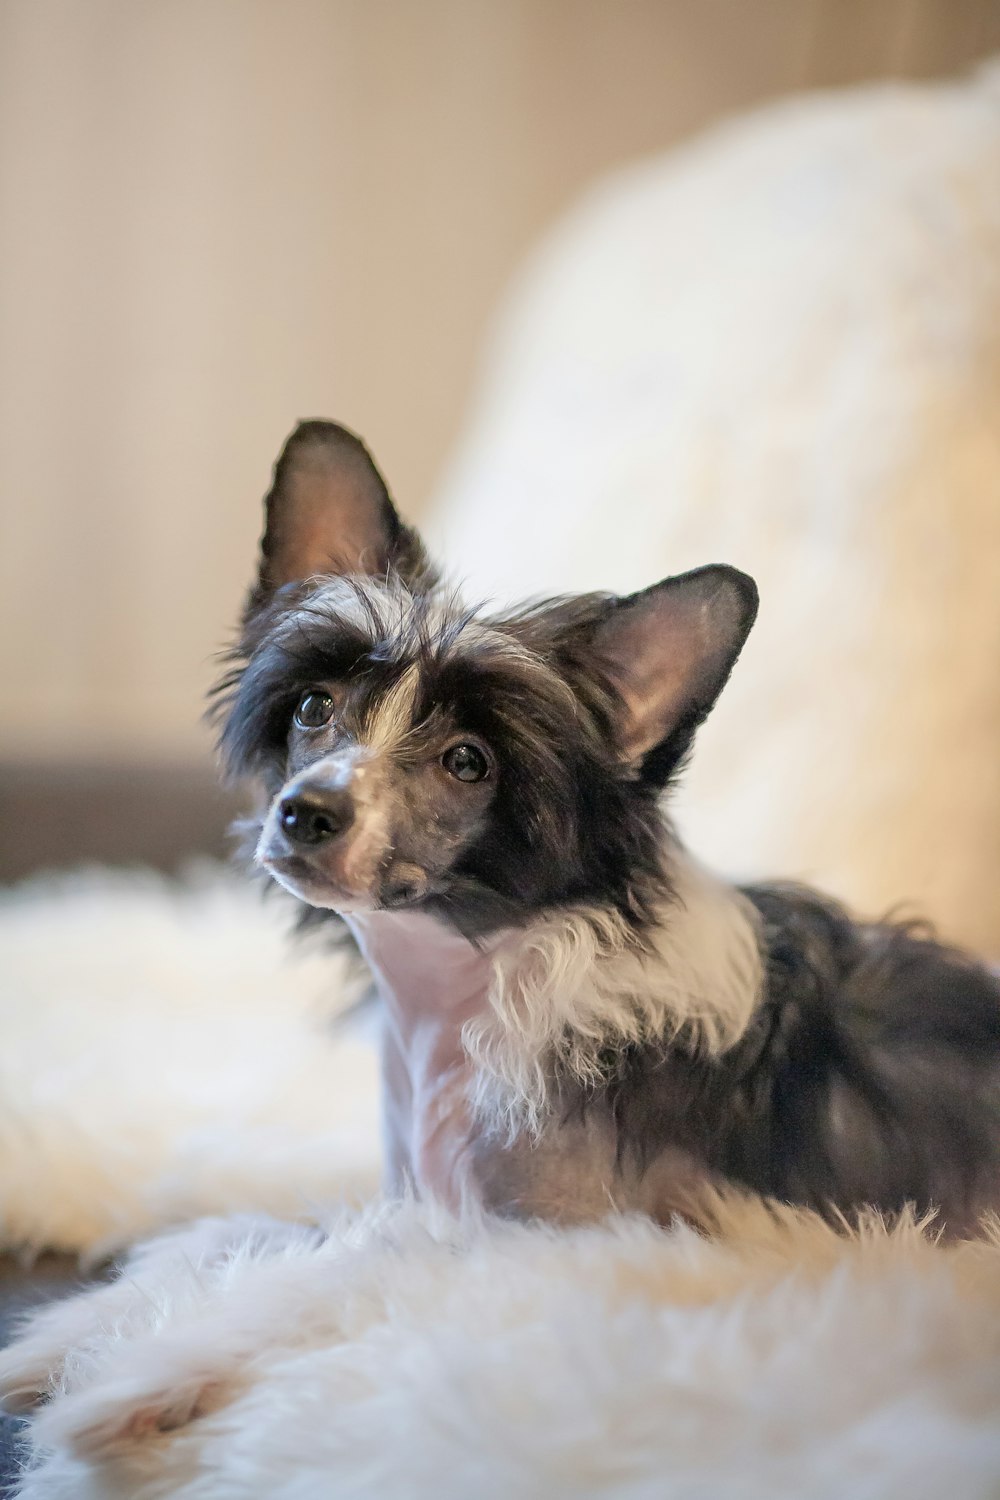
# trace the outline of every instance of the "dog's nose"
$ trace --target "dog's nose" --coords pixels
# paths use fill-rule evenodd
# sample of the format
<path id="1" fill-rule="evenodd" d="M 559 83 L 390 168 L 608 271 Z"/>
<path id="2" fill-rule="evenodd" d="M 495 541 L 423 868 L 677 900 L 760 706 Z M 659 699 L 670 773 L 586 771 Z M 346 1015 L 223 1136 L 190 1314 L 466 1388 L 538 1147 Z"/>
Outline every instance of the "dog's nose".
<path id="1" fill-rule="evenodd" d="M 354 810 L 350 793 L 345 790 L 301 791 L 283 799 L 279 806 L 278 819 L 282 829 L 291 842 L 304 845 L 316 845 L 336 837 L 345 831 L 353 820 Z"/>

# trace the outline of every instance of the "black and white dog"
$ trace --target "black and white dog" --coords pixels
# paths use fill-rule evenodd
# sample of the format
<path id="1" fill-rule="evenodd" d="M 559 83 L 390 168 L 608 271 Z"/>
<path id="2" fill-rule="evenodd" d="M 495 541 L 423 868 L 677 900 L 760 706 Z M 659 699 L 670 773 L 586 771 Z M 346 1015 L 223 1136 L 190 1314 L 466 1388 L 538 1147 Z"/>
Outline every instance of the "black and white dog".
<path id="1" fill-rule="evenodd" d="M 724 1182 L 838 1215 L 870 1203 L 885 1211 L 937 1208 L 952 1233 L 1000 1202 L 1000 984 L 986 969 L 903 926 L 855 923 L 831 900 L 792 886 L 733 887 L 704 871 L 681 846 L 664 811 L 664 795 L 734 666 L 758 609 L 754 582 L 729 566 L 702 567 L 626 598 L 595 595 L 558 599 L 495 615 L 468 607 L 440 581 L 416 534 L 402 523 L 363 444 L 340 426 L 318 420 L 298 427 L 279 458 L 268 500 L 259 577 L 249 598 L 233 669 L 221 687 L 222 746 L 231 771 L 260 777 L 268 797 L 255 858 L 302 902 L 342 914 L 372 970 L 384 1003 L 386 1117 L 390 1188 L 410 1185 L 455 1207 L 472 1200 L 500 1213 L 572 1222 L 602 1216 L 612 1205 L 665 1219 L 696 1210 L 700 1188 Z"/>

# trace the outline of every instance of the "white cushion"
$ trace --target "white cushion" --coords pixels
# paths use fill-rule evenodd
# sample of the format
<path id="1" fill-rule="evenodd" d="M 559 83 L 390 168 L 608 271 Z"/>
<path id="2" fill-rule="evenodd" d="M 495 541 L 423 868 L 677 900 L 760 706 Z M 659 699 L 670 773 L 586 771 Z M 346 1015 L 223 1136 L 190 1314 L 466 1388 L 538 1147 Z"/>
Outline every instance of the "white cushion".
<path id="1" fill-rule="evenodd" d="M 1000 952 L 1000 71 L 988 69 L 962 84 L 882 86 L 785 103 L 619 174 L 590 193 L 528 264 L 500 321 L 479 406 L 440 497 L 431 534 L 440 553 L 474 588 L 508 597 L 578 588 L 630 589 L 706 561 L 728 560 L 755 574 L 763 592 L 759 624 L 700 744 L 680 802 L 682 827 L 699 853 L 739 875 L 813 878 L 873 914 L 902 899 L 935 917 L 947 935 Z"/>

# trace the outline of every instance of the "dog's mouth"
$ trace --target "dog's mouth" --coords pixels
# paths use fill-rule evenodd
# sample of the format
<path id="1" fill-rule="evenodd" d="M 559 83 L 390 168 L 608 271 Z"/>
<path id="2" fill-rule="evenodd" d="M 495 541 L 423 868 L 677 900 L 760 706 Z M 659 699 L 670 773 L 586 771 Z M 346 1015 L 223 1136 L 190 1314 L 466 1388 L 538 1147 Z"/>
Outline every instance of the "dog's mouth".
<path id="1" fill-rule="evenodd" d="M 369 909 L 375 904 L 367 892 L 350 890 L 313 865 L 309 859 L 300 855 L 277 853 L 273 855 L 258 855 L 258 863 L 270 873 L 274 879 L 292 894 L 312 906 L 343 912 Z"/>
<path id="2" fill-rule="evenodd" d="M 391 862 L 371 880 L 363 885 L 348 882 L 336 867 L 329 869 L 314 858 L 286 851 L 258 849 L 257 860 L 285 889 L 310 905 L 344 914 L 377 910 L 398 910 L 418 906 L 433 892 L 426 872 L 406 862 Z"/>

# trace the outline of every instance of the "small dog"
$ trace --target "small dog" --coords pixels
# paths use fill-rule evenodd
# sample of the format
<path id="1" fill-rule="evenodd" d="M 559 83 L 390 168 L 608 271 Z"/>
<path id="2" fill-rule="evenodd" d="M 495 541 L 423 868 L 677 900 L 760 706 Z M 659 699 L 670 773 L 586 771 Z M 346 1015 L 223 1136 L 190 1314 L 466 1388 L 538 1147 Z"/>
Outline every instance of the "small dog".
<path id="1" fill-rule="evenodd" d="M 1000 982 L 985 969 L 905 925 L 857 923 L 829 899 L 788 885 L 734 887 L 708 874 L 681 846 L 664 811 L 663 798 L 735 664 L 758 610 L 753 580 L 729 566 L 705 566 L 624 598 L 596 594 L 549 601 L 494 615 L 467 606 L 440 579 L 415 532 L 403 524 L 364 445 L 339 425 L 314 420 L 295 430 L 276 464 L 259 564 L 232 670 L 221 686 L 222 748 L 231 773 L 260 777 L 268 797 L 255 852 L 258 863 L 305 904 L 342 915 L 370 966 L 383 1001 L 388 1187 L 433 1195 L 454 1209 L 470 1201 L 502 1214 L 580 1223 L 619 1207 L 666 1220 L 693 1211 L 702 1190 L 728 1184 L 841 1217 L 869 1204 L 883 1211 L 936 1209 L 950 1232 L 961 1233 L 1000 1198 Z"/>

